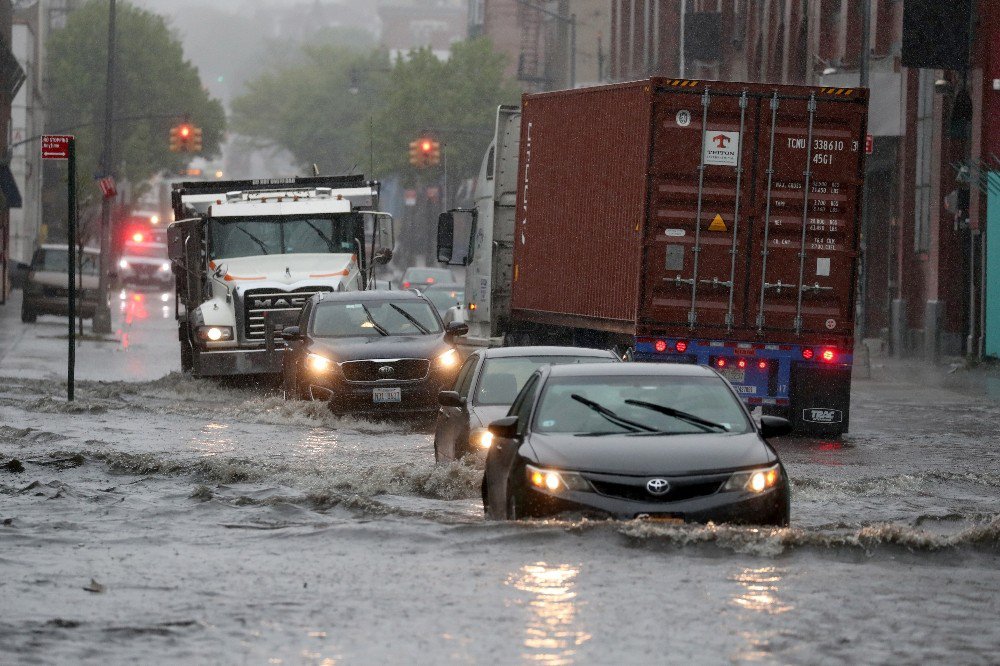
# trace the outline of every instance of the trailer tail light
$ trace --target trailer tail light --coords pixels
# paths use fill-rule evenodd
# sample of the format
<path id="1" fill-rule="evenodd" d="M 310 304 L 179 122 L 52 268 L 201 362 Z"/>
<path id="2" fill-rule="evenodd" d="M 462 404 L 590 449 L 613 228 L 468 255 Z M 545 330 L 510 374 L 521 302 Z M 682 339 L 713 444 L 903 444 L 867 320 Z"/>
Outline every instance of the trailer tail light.
<path id="1" fill-rule="evenodd" d="M 747 361 L 744 359 L 739 359 L 737 362 L 737 366 L 741 369 L 745 369 L 747 365 Z"/>
<path id="2" fill-rule="evenodd" d="M 813 358 L 814 354 L 813 350 L 809 348 L 805 348 L 807 349 L 803 349 L 801 353 L 803 358 L 806 360 L 810 360 Z"/>
<path id="3" fill-rule="evenodd" d="M 141 232 L 137 232 L 132 235 L 132 241 L 139 243 L 143 242 L 144 238 L 144 236 Z"/>
<path id="4" fill-rule="evenodd" d="M 665 352 L 667 349 L 667 343 L 663 340 L 656 340 L 654 344 L 654 348 L 656 352 L 661 353 Z"/>
<path id="5" fill-rule="evenodd" d="M 760 360 L 757 365 L 760 370 L 766 370 L 768 366 L 767 362 L 763 360 Z"/>
<path id="6" fill-rule="evenodd" d="M 824 349 L 821 354 L 822 360 L 825 362 L 832 362 L 836 359 L 836 355 L 833 349 Z"/>
<path id="7" fill-rule="evenodd" d="M 727 365 L 726 359 L 722 358 L 718 358 L 716 362 L 717 367 L 722 368 L 723 368 Z"/>
<path id="8" fill-rule="evenodd" d="M 685 341 L 679 341 L 675 343 L 675 348 L 678 353 L 682 353 L 686 352 L 689 344 Z"/>

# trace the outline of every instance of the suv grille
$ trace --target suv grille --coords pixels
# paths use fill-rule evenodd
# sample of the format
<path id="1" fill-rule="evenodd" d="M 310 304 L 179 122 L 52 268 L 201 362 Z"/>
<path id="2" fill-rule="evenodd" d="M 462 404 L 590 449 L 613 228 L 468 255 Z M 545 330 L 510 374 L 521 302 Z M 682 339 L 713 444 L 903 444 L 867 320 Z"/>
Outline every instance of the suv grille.
<path id="1" fill-rule="evenodd" d="M 280 341 L 279 333 L 284 325 L 293 325 L 305 303 L 316 293 L 333 291 L 331 287 L 307 287 L 289 291 L 283 291 L 272 289 L 252 289 L 244 292 L 244 338 L 249 341 L 263 341 L 265 337 L 265 312 L 275 320 L 275 338 Z"/>
<path id="2" fill-rule="evenodd" d="M 424 379 L 428 375 L 429 361 L 425 359 L 398 359 L 394 360 L 372 360 L 348 361 L 340 364 L 345 378 L 349 382 L 405 381 L 412 381 Z M 385 368 L 392 368 L 390 372 Z"/>
<path id="3" fill-rule="evenodd" d="M 675 502 L 712 494 L 718 491 L 725 479 L 700 480 L 693 483 L 685 483 L 680 480 L 670 479 L 671 487 L 666 494 L 659 496 L 653 495 L 646 490 L 647 478 L 636 479 L 635 485 L 594 480 L 589 480 L 597 492 L 604 495 L 633 501 L 646 502 Z"/>

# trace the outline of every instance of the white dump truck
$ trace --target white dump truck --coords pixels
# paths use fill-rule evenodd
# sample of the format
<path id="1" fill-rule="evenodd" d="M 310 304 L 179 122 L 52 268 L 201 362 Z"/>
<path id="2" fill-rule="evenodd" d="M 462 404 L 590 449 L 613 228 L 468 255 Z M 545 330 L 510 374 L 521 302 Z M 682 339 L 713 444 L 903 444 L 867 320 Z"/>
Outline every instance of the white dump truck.
<path id="1" fill-rule="evenodd" d="M 376 269 L 391 260 L 394 242 L 393 217 L 378 210 L 379 184 L 360 175 L 303 177 L 280 179 L 174 183 L 171 197 L 175 220 L 168 228 L 169 254 L 176 283 L 176 309 L 182 369 L 196 376 L 215 376 L 280 373 L 284 344 L 279 334 L 284 326 L 297 324 L 301 309 L 313 293 L 373 289 Z"/>

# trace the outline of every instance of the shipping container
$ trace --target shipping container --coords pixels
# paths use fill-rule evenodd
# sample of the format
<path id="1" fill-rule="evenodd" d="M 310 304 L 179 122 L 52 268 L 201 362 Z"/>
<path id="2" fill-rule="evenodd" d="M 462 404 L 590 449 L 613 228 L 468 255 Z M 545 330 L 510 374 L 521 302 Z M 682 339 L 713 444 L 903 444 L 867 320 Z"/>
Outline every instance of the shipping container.
<path id="1" fill-rule="evenodd" d="M 745 342 L 829 344 L 852 349 L 857 255 L 868 91 L 739 83 L 654 79 L 630 83 L 523 97 L 512 302 L 512 318 L 544 324 L 578 326 L 586 320 L 592 328 L 636 336 L 716 337 Z"/>

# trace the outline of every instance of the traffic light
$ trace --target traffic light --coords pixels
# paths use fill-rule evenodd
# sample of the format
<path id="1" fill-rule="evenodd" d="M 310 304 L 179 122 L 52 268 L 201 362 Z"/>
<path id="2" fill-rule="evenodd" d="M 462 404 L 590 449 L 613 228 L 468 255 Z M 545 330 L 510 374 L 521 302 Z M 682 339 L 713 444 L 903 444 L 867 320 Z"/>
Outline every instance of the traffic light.
<path id="1" fill-rule="evenodd" d="M 440 144 L 437 140 L 427 137 L 424 137 L 410 142 L 410 164 L 419 167 L 439 165 L 441 156 L 440 149 Z"/>
<path id="2" fill-rule="evenodd" d="M 187 122 L 174 126 L 170 130 L 170 142 L 169 147 L 172 152 L 200 152 L 202 149 L 202 129 Z"/>

